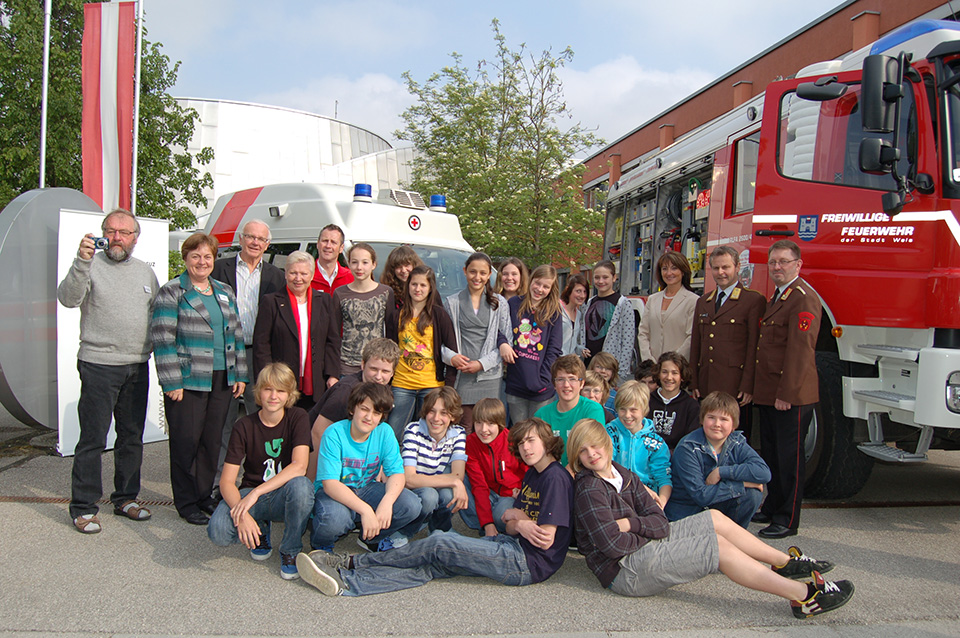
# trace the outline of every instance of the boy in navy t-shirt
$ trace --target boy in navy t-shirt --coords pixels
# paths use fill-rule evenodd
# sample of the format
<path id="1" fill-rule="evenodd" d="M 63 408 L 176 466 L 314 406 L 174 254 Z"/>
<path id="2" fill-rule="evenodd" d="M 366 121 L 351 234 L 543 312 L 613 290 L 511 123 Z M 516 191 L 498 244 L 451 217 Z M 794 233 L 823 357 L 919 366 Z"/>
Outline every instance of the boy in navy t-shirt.
<path id="1" fill-rule="evenodd" d="M 510 451 L 528 466 L 514 507 L 504 512 L 507 534 L 477 538 L 463 536 L 454 532 L 435 532 L 426 538 L 389 552 L 350 556 L 316 552 L 298 554 L 297 566 L 302 578 L 325 594 L 358 596 L 399 590 L 422 585 L 435 578 L 447 578 L 459 575 L 485 576 L 507 585 L 528 585 L 546 580 L 562 565 L 571 538 L 573 489 L 570 475 L 557 460 L 562 454 L 563 443 L 542 419 L 532 418 L 514 425 L 509 434 Z"/>

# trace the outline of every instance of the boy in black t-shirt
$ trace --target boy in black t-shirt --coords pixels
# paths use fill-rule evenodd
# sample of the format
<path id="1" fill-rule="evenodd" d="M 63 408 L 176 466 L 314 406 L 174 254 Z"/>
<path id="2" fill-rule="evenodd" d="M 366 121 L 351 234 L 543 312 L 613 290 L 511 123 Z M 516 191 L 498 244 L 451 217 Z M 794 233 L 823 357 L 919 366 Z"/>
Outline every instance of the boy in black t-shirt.
<path id="1" fill-rule="evenodd" d="M 246 546 L 255 560 L 266 560 L 272 553 L 269 535 L 270 521 L 284 522 L 284 533 L 280 546 L 282 579 L 291 580 L 299 578 L 295 564 L 295 557 L 302 549 L 302 539 L 314 501 L 313 485 L 305 476 L 311 444 L 310 426 L 306 411 L 294 406 L 298 397 L 296 378 L 288 366 L 282 363 L 270 363 L 261 370 L 255 388 L 256 401 L 261 407 L 259 411 L 244 417 L 235 424 L 226 453 L 220 484 L 223 499 L 210 519 L 208 526 L 208 536 L 216 545 L 225 546 L 239 542 Z M 243 473 L 239 489 L 235 485 L 242 463 Z"/>
<path id="2" fill-rule="evenodd" d="M 426 538 L 386 552 L 349 556 L 319 551 L 298 555 L 297 565 L 303 579 L 325 594 L 356 596 L 388 592 L 422 585 L 435 578 L 447 578 L 459 575 L 485 576 L 507 585 L 526 585 L 544 581 L 560 568 L 566 555 L 571 536 L 573 518 L 572 509 L 573 490 L 571 476 L 557 460 L 562 455 L 563 441 L 553 434 L 550 425 L 537 417 L 516 423 L 509 433 L 510 451 L 528 466 L 514 507 L 503 514 L 507 534 L 477 538 L 463 536 L 455 532 L 436 531 Z"/>

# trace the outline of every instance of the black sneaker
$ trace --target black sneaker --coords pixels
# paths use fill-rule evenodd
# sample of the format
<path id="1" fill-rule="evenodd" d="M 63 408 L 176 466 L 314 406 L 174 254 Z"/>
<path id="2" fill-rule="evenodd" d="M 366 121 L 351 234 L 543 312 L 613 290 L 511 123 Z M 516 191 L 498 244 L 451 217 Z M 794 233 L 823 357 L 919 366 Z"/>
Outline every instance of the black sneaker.
<path id="1" fill-rule="evenodd" d="M 791 607 L 794 616 L 799 619 L 803 619 L 837 609 L 847 603 L 854 593 L 854 584 L 848 580 L 832 581 L 825 581 L 816 570 L 811 573 L 816 592 L 806 600 L 797 600 L 791 601 Z"/>
<path id="2" fill-rule="evenodd" d="M 814 571 L 824 574 L 832 570 L 834 566 L 831 562 L 827 561 L 817 560 L 802 553 L 802 552 L 797 546 L 792 546 L 786 551 L 790 557 L 788 562 L 784 565 L 779 567 L 773 566 L 771 568 L 774 572 L 789 579 L 800 580 L 809 579 Z"/>

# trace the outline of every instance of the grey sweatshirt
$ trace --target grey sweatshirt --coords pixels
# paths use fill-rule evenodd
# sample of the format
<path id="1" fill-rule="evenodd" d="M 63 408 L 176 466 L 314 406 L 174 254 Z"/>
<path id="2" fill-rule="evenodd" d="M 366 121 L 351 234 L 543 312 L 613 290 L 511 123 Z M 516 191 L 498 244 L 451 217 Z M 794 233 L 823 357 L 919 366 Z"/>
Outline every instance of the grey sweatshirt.
<path id="1" fill-rule="evenodd" d="M 132 257 L 121 263 L 113 262 L 102 252 L 97 252 L 91 260 L 86 261 L 77 257 L 57 291 L 57 299 L 66 307 L 79 307 L 81 311 L 79 360 L 100 365 L 125 365 L 146 362 L 153 347 L 148 335 L 153 302 L 159 287 L 158 281 L 152 269 L 144 262 Z"/>

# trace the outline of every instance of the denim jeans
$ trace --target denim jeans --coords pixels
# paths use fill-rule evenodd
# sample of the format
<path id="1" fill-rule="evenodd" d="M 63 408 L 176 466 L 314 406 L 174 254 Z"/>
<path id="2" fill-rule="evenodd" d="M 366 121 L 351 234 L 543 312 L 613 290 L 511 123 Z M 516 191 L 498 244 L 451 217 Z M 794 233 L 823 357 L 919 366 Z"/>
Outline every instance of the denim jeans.
<path id="1" fill-rule="evenodd" d="M 502 534 L 506 532 L 506 525 L 502 519 L 503 513 L 514 506 L 515 499 L 511 497 L 500 496 L 495 490 L 489 490 L 489 499 L 492 511 L 493 522 L 498 532 Z M 460 516 L 464 524 L 471 529 L 476 530 L 481 529 L 477 513 L 475 498 L 467 480 L 465 479 L 465 485 L 467 488 L 469 499 L 467 508 L 460 511 Z"/>
<path id="2" fill-rule="evenodd" d="M 96 503 L 102 495 L 101 460 L 113 416 L 117 436 L 114 448 L 114 490 L 109 499 L 116 505 L 136 499 L 139 493 L 144 429 L 149 383 L 148 363 L 112 366 L 78 361 L 77 365 L 81 382 L 81 390 L 77 408 L 80 430 L 73 463 L 70 514 L 73 518 L 86 514 L 95 514 L 99 511 Z"/>
<path id="3" fill-rule="evenodd" d="M 427 388 L 419 390 L 414 390 L 392 387 L 394 406 L 389 415 L 388 420 L 396 435 L 398 442 L 402 443 L 404 429 L 411 422 L 418 420 L 423 401 L 427 394 L 435 388 Z"/>
<path id="4" fill-rule="evenodd" d="M 315 494 L 314 507 L 313 529 L 311 533 L 311 545 L 315 549 L 332 547 L 339 538 L 353 530 L 360 522 L 360 514 L 326 495 L 321 487 Z M 391 525 L 367 542 L 378 542 L 395 532 L 399 531 L 409 538 L 415 535 L 422 523 L 420 499 L 408 489 L 403 489 L 394 504 Z M 385 493 L 386 484 L 374 481 L 354 492 L 358 497 L 376 510 Z"/>
<path id="5" fill-rule="evenodd" d="M 452 528 L 452 511 L 446 506 L 453 498 L 453 488 L 441 488 L 423 487 L 410 490 L 419 497 L 421 504 L 421 518 L 420 527 L 417 531 L 426 525 L 431 533 L 435 530 L 448 531 Z"/>
<path id="6" fill-rule="evenodd" d="M 249 510 L 249 514 L 257 523 L 262 533 L 269 540 L 271 521 L 284 523 L 284 531 L 279 550 L 282 554 L 294 556 L 303 550 L 302 538 L 306 528 L 313 505 L 313 486 L 311 481 L 304 476 L 299 476 L 290 480 L 279 488 L 260 496 L 257 501 Z M 221 501 L 214 512 L 207 526 L 208 536 L 213 543 L 219 546 L 227 546 L 239 542 L 238 532 L 230 514 L 230 508 L 226 501 Z M 241 496 L 246 496 L 253 488 L 245 488 L 240 491 Z"/>
<path id="7" fill-rule="evenodd" d="M 505 535 L 477 538 L 466 537 L 454 532 L 436 531 L 424 539 L 411 542 L 402 547 L 383 552 L 354 555 L 353 560 L 355 570 L 340 569 L 340 575 L 347 588 L 343 595 L 358 596 L 395 591 L 420 586 L 436 578 L 448 578 L 460 575 L 488 577 L 505 585 L 519 586 L 531 584 L 532 580 L 524 552 L 517 537 Z"/>
<path id="8" fill-rule="evenodd" d="M 557 398 L 554 394 L 550 399 L 543 401 L 524 399 L 507 393 L 506 398 L 512 425 L 533 417 L 540 408 L 552 402 Z"/>
<path id="9" fill-rule="evenodd" d="M 747 529 L 753 515 L 757 512 L 763 499 L 763 492 L 749 487 L 742 496 L 711 504 L 706 508 L 694 504 L 678 503 L 673 500 L 669 501 L 665 512 L 671 522 L 683 519 L 708 509 L 716 509 L 724 514 L 743 528 Z"/>

